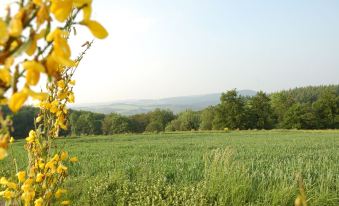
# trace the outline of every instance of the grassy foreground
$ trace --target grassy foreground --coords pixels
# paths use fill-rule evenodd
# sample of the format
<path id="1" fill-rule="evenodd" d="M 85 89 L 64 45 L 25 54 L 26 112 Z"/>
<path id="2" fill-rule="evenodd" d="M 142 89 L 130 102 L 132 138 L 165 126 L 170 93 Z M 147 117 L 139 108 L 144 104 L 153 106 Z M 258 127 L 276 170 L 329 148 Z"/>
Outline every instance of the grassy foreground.
<path id="1" fill-rule="evenodd" d="M 58 141 L 59 147 L 65 146 L 70 155 L 79 156 L 80 162 L 70 167 L 69 171 L 70 177 L 66 184 L 70 189 L 67 198 L 71 199 L 74 205 L 293 205 L 298 191 L 297 174 L 301 174 L 304 180 L 309 205 L 339 205 L 339 131 L 235 131 L 227 133 L 185 133 L 138 135 L 124 135 L 72 138 Z M 23 141 L 18 141 L 13 148 L 15 155 L 19 163 L 25 161 L 25 154 L 22 150 Z M 9 174 L 14 168 L 8 160 L 0 162 L 0 176 Z"/>

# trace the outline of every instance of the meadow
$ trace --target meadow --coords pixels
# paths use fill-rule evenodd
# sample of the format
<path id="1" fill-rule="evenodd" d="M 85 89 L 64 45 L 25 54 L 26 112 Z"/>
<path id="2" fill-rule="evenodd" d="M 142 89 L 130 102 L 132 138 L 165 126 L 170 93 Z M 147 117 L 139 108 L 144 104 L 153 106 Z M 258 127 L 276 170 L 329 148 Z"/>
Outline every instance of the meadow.
<path id="1" fill-rule="evenodd" d="M 69 178 L 64 186 L 69 190 L 67 198 L 71 199 L 73 205 L 293 205 L 299 190 L 297 176 L 302 176 L 309 205 L 339 205 L 339 130 L 317 131 L 273 130 L 270 131 L 195 132 L 167 133 L 76 137 L 58 140 L 58 147 L 64 147 L 73 156 L 77 156 L 80 162 L 69 167 Z M 22 148 L 24 141 L 15 142 L 12 149 L 15 157 L 20 165 L 24 164 L 26 158 Z M 13 165 L 8 157 L 5 161 L 0 162 L 0 176 L 10 174 L 14 169 Z"/>

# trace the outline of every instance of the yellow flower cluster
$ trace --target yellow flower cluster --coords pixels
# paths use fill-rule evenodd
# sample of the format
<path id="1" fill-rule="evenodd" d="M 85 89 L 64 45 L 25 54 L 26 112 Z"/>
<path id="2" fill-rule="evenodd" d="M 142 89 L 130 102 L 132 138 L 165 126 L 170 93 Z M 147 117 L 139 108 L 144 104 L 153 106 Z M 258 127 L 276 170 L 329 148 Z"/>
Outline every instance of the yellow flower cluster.
<path id="1" fill-rule="evenodd" d="M 92 0 L 21 0 L 16 7 L 9 4 L 6 17 L 0 18 L 0 105 L 7 105 L 12 112 L 17 113 L 29 98 L 39 100 L 40 112 L 35 120 L 36 129 L 29 132 L 26 142 L 25 148 L 28 154 L 28 163 L 26 171 L 18 171 L 16 179 L 0 177 L 0 202 L 2 197 L 10 205 L 33 205 L 38 206 L 56 204 L 69 205 L 70 201 L 62 199 L 67 190 L 60 188 L 67 175 L 68 165 L 78 161 L 77 157 L 69 157 L 68 152 L 50 148 L 57 148 L 53 141 L 58 135 L 60 129 L 67 129 L 67 117 L 68 111 L 66 107 L 68 103 L 74 103 L 73 87 L 75 82 L 72 78 L 74 72 L 85 52 L 76 59 L 72 59 L 72 53 L 68 41 L 72 30 L 79 26 L 86 26 L 96 38 L 102 39 L 107 37 L 108 33 L 102 25 L 91 18 L 92 8 Z M 8 155 L 8 146 L 15 141 L 10 136 L 11 120 L 0 115 L 0 161 Z M 47 91 L 34 91 L 33 87 L 40 84 L 41 75 L 45 75 L 48 80 L 46 84 Z M 92 45 L 88 43 L 85 51 Z M 78 18 L 81 12 L 83 17 Z"/>
<path id="2" fill-rule="evenodd" d="M 69 158 L 68 153 L 63 150 L 60 154 L 56 154 L 51 158 L 46 159 L 48 160 L 40 159 L 34 159 L 34 161 L 30 168 L 28 174 L 24 171 L 20 171 L 16 174 L 17 178 L 17 182 L 13 182 L 8 180 L 3 176 L 0 180 L 0 184 L 6 189 L 0 192 L 0 197 L 5 198 L 7 202 L 12 203 L 16 201 L 20 198 L 25 205 L 33 205 L 37 206 L 42 205 L 47 205 L 56 199 L 62 199 L 63 194 L 67 192 L 65 189 L 60 189 L 59 187 L 62 182 L 67 175 L 67 168 L 64 164 L 67 162 L 71 162 L 73 163 L 77 161 L 77 157 Z M 30 136 L 26 139 L 29 144 L 34 145 L 34 142 L 38 141 L 33 131 L 31 131 Z M 68 205 L 70 202 L 67 200 L 61 200 L 61 205 Z"/>
<path id="3" fill-rule="evenodd" d="M 41 99 L 45 96 L 41 97 L 32 91 L 30 87 L 38 84 L 40 78 L 40 74 L 43 73 L 50 77 L 58 78 L 59 73 L 66 67 L 70 67 L 75 66 L 75 62 L 71 60 L 71 50 L 67 41 L 69 34 L 68 30 L 75 24 L 72 20 L 74 20 L 77 13 L 83 11 L 83 19 L 77 24 L 87 26 L 96 38 L 105 38 L 108 34 L 106 30 L 97 22 L 91 19 L 91 0 L 32 0 L 21 6 L 15 15 L 9 20 L 0 19 L 0 96 L 2 102 L 6 102 L 5 92 L 12 87 L 13 89 L 13 95 L 9 98 L 8 105 L 13 112 L 17 112 L 26 101 L 30 97 Z M 27 55 L 33 58 L 16 64 L 15 59 L 20 51 L 25 51 Z M 26 83 L 20 91 L 16 87 L 16 83 L 21 76 L 26 76 Z M 60 22 L 65 23 L 65 27 L 50 28 L 54 18 Z M 24 36 L 26 29 L 30 35 Z"/>

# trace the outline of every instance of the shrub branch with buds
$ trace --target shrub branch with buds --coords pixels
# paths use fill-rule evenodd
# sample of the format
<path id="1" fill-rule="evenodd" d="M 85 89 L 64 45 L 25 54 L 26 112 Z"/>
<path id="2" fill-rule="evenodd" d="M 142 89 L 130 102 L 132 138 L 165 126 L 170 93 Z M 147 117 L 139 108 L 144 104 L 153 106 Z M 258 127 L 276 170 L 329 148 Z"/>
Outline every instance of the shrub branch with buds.
<path id="1" fill-rule="evenodd" d="M 19 171 L 14 158 L 13 162 L 16 168 L 16 176 L 10 177 L 0 177 L 0 204 L 2 199 L 9 205 L 33 205 L 38 206 L 55 204 L 70 205 L 69 201 L 62 198 L 67 191 L 61 187 L 67 175 L 67 166 L 75 163 L 79 160 L 75 157 L 69 157 L 68 152 L 58 148 L 54 143 L 61 129 L 67 130 L 67 104 L 74 102 L 73 87 L 76 81 L 72 79 L 74 73 L 85 53 L 91 46 L 92 42 L 85 43 L 84 50 L 75 60 L 71 58 L 71 49 L 68 43 L 71 32 L 80 26 L 86 26 L 96 38 L 102 39 L 107 37 L 108 33 L 100 23 L 91 19 L 92 0 L 21 0 L 6 6 L 6 16 L 0 18 L 0 103 L 2 107 L 7 105 L 14 114 L 30 99 L 39 101 L 40 112 L 35 120 L 35 129 L 30 131 L 26 139 L 25 149 L 28 155 L 27 170 Z M 11 120 L 9 116 L 4 116 L 0 115 L 0 160 L 5 159 L 8 155 L 9 148 L 14 139 L 10 134 L 11 130 Z M 45 84 L 46 91 L 34 91 L 33 87 Z M 46 76 L 47 81 L 43 84 L 40 80 L 42 75 Z"/>

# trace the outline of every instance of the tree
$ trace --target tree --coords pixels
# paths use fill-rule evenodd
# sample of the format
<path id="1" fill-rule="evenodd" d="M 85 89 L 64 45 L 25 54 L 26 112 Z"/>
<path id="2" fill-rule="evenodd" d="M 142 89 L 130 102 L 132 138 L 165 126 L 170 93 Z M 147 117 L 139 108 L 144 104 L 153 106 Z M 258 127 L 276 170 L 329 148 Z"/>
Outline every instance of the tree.
<path id="1" fill-rule="evenodd" d="M 213 122 L 213 128 L 216 129 L 222 129 L 228 127 L 226 128 L 235 129 L 239 128 L 241 129 L 245 127 L 244 101 L 243 98 L 239 96 L 238 95 L 237 91 L 234 89 L 222 94 L 220 100 L 221 101 L 219 105 L 217 105 L 216 110 L 216 114 L 215 118 Z"/>
<path id="2" fill-rule="evenodd" d="M 305 104 L 295 103 L 289 108 L 285 114 L 284 119 L 282 123 L 282 127 L 288 129 L 312 129 L 316 128 L 317 122 L 316 116 L 314 111 L 310 105 L 311 104 Z"/>
<path id="3" fill-rule="evenodd" d="M 126 117 L 115 113 L 111 113 L 111 114 L 105 117 L 102 124 L 102 129 L 104 134 L 117 134 L 126 133 L 130 132 L 130 126 L 129 119 Z"/>
<path id="4" fill-rule="evenodd" d="M 173 120 L 169 123 L 168 123 L 165 129 L 165 131 L 170 131 L 168 132 L 173 131 L 180 131 L 181 129 L 181 122 L 178 118 Z"/>
<path id="5" fill-rule="evenodd" d="M 145 130 L 145 131 L 150 132 L 159 132 L 164 131 L 163 124 L 159 121 L 155 120 L 155 121 L 150 122 L 147 126 Z"/>
<path id="6" fill-rule="evenodd" d="M 283 124 L 284 119 L 286 111 L 295 103 L 295 101 L 291 93 L 284 91 L 283 92 L 275 93 L 270 96 L 271 98 L 271 106 L 273 110 L 275 118 L 275 120 L 277 123 L 277 127 L 281 127 L 281 124 Z"/>
<path id="7" fill-rule="evenodd" d="M 153 111 L 148 113 L 150 121 L 145 130 L 149 132 L 155 132 L 164 131 L 167 124 L 172 121 L 175 117 L 175 116 L 172 111 L 168 110 L 156 109 Z"/>
<path id="8" fill-rule="evenodd" d="M 131 131 L 132 132 L 140 133 L 145 131 L 146 128 L 150 121 L 149 115 L 144 113 L 143 114 L 139 114 L 133 115 L 128 117 L 129 121 L 130 121 Z"/>
<path id="9" fill-rule="evenodd" d="M 212 106 L 210 106 L 202 111 L 200 117 L 201 122 L 200 123 L 200 129 L 203 130 L 212 130 L 213 126 L 212 122 L 213 122 L 215 115 L 215 108 Z"/>
<path id="10" fill-rule="evenodd" d="M 180 130 L 183 131 L 198 130 L 200 125 L 200 116 L 198 112 L 195 112 L 191 110 L 187 110 L 187 111 L 180 113 L 178 119 L 180 122 Z"/>
<path id="11" fill-rule="evenodd" d="M 273 125 L 272 114 L 272 110 L 271 106 L 270 99 L 264 92 L 260 91 L 257 94 L 249 100 L 249 108 L 251 115 L 252 125 L 253 123 L 254 128 L 261 129 L 271 129 Z"/>
<path id="12" fill-rule="evenodd" d="M 106 115 L 83 111 L 72 111 L 69 118 L 71 130 L 71 135 L 79 135 L 83 134 L 88 135 L 98 135 L 103 133 L 102 130 L 102 123 L 105 116 Z"/>
<path id="13" fill-rule="evenodd" d="M 20 111 L 15 114 L 13 118 L 14 131 L 12 132 L 12 136 L 14 136 L 16 138 L 25 138 L 29 132 L 30 130 L 34 129 L 34 120 L 38 113 L 38 109 L 31 107 L 23 107 Z"/>
<path id="14" fill-rule="evenodd" d="M 322 93 L 321 93 L 318 99 L 313 105 L 314 110 L 315 110 L 318 121 L 318 128 L 322 129 L 329 128 L 335 128 L 336 126 L 336 120 L 338 113 L 338 99 L 334 90 L 327 89 Z"/>

